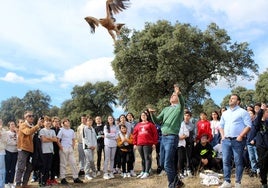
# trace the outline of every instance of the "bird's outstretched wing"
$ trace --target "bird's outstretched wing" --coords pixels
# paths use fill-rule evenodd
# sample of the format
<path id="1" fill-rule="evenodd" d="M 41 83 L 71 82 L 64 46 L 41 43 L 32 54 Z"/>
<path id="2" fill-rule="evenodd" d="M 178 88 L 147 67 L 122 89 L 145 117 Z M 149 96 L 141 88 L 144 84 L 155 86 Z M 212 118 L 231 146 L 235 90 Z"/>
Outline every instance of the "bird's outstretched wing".
<path id="1" fill-rule="evenodd" d="M 95 33 L 95 28 L 99 26 L 99 22 L 100 23 L 98 19 L 94 18 L 95 17 L 87 16 L 89 17 L 85 17 L 85 19 L 89 25 L 91 29 L 91 33 Z"/>
<path id="2" fill-rule="evenodd" d="M 107 15 L 110 15 L 112 17 L 113 14 L 117 14 L 124 10 L 128 8 L 130 4 L 129 0 L 106 0 L 106 5 Z"/>

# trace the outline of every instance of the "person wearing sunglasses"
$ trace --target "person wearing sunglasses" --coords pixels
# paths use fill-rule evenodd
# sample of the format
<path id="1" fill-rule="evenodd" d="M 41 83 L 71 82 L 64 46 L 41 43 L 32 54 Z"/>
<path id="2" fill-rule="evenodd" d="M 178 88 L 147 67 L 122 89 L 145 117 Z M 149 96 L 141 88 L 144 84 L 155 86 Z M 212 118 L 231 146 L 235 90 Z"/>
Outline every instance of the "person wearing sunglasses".
<path id="1" fill-rule="evenodd" d="M 32 170 L 31 158 L 34 151 L 33 140 L 33 136 L 36 131 L 42 126 L 42 120 L 40 119 L 38 120 L 37 125 L 34 125 L 34 116 L 32 111 L 25 111 L 24 116 L 25 121 L 19 125 L 18 138 L 18 153 L 17 166 L 17 170 L 15 180 L 16 186 L 27 186 Z"/>

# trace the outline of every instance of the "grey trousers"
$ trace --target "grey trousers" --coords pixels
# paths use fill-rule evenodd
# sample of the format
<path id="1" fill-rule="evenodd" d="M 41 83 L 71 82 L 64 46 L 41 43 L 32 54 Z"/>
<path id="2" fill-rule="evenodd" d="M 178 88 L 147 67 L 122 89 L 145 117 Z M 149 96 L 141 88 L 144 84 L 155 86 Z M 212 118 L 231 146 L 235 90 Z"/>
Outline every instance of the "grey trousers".
<path id="1" fill-rule="evenodd" d="M 15 179 L 16 185 L 19 186 L 20 186 L 22 182 L 22 185 L 27 185 L 30 177 L 31 176 L 32 168 L 31 157 L 32 153 L 27 151 L 21 150 L 23 151 L 18 151 L 17 168 Z"/>

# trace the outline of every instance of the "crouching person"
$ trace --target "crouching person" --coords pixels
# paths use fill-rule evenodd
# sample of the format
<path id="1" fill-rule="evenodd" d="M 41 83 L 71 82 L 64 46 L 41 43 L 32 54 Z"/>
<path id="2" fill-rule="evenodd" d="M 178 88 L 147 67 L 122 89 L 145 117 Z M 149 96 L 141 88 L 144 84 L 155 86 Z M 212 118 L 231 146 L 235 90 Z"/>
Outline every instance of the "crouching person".
<path id="1" fill-rule="evenodd" d="M 196 174 L 197 173 L 204 169 L 215 170 L 220 170 L 220 163 L 214 158 L 216 153 L 214 151 L 212 146 L 210 145 L 209 140 L 209 135 L 205 134 L 204 133 L 201 137 L 200 142 L 196 144 L 195 148 L 194 146 L 193 157 L 193 163 L 195 170 Z"/>

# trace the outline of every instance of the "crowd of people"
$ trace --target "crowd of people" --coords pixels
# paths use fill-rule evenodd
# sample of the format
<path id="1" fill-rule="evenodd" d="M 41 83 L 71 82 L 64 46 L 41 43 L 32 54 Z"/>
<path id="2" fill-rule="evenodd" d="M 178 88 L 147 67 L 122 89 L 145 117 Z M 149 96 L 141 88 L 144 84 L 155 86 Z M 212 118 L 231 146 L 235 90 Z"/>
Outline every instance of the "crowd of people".
<path id="1" fill-rule="evenodd" d="M 71 127 L 70 120 L 66 118 L 52 117 L 46 116 L 39 118 L 37 124 L 33 126 L 34 116 L 33 111 L 25 111 L 24 119 L 17 122 L 12 121 L 8 122 L 9 131 L 4 130 L 2 121 L 0 118 L 0 187 L 28 186 L 29 181 L 37 181 L 40 186 L 48 186 L 59 184 L 68 185 L 66 168 L 69 164 L 74 184 L 88 182 L 99 175 L 106 180 L 115 178 L 115 174 L 119 174 L 124 178 L 134 177 L 144 179 L 148 178 L 152 173 L 152 152 L 156 150 L 157 174 L 166 174 L 169 188 L 175 187 L 179 188 L 184 187 L 183 178 L 194 176 L 203 170 L 208 169 L 224 174 L 224 181 L 220 188 L 227 188 L 232 187 L 231 180 L 231 170 L 235 167 L 235 187 L 240 188 L 244 169 L 249 168 L 249 177 L 260 177 L 262 188 L 267 188 L 268 156 L 268 109 L 265 104 L 260 104 L 244 109 L 239 106 L 241 100 L 238 95 L 232 94 L 229 100 L 229 109 L 222 108 L 220 112 L 216 110 L 211 113 L 209 118 L 205 112 L 201 112 L 197 121 L 192 117 L 192 113 L 185 106 L 179 87 L 174 84 L 174 92 L 170 98 L 170 106 L 166 107 L 156 116 L 154 109 L 149 108 L 141 113 L 137 122 L 131 112 L 116 119 L 112 116 L 108 116 L 107 121 L 104 123 L 101 116 L 92 117 L 85 114 L 81 115 L 81 123 L 75 132 Z M 141 170 L 136 175 L 135 162 L 138 151 L 141 161 Z M 73 152 L 77 149 L 78 155 L 78 162 Z"/>

